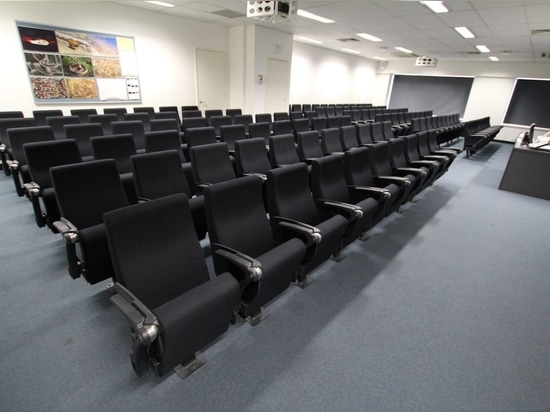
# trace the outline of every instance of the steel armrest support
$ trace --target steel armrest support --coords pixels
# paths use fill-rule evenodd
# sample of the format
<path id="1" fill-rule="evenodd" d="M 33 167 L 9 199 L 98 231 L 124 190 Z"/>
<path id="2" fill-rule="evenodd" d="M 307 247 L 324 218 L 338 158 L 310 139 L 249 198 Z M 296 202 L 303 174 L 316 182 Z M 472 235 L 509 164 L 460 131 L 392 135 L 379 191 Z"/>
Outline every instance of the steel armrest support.
<path id="1" fill-rule="evenodd" d="M 411 166 L 420 168 L 421 167 L 428 167 L 428 168 L 432 167 L 436 167 L 440 164 L 439 163 L 433 160 L 429 160 L 427 159 L 425 160 L 414 161 L 410 162 L 410 164 Z"/>
<path id="2" fill-rule="evenodd" d="M 130 355 L 134 369 L 138 375 L 146 372 L 148 368 L 147 347 L 151 345 L 160 335 L 160 324 L 154 313 L 150 310 L 136 297 L 126 288 L 116 281 L 114 287 L 115 294 L 111 297 L 111 301 L 123 314 L 129 323 L 132 329 L 132 350 Z"/>
<path id="3" fill-rule="evenodd" d="M 412 183 L 411 182 L 410 180 L 403 177 L 397 176 L 379 176 L 375 178 L 378 179 L 383 179 L 389 181 L 393 183 L 400 184 L 400 185 L 404 184 L 407 186 L 408 186 Z"/>
<path id="4" fill-rule="evenodd" d="M 322 239 L 322 235 L 320 230 L 316 227 L 302 222 L 291 219 L 278 216 L 273 216 L 272 219 L 277 222 L 280 228 L 291 232 L 297 235 L 297 237 L 305 243 L 307 247 L 320 243 Z"/>
<path id="5" fill-rule="evenodd" d="M 259 177 L 262 181 L 263 182 L 267 180 L 267 175 L 260 173 L 243 173 L 243 176 L 255 176 Z"/>
<path id="6" fill-rule="evenodd" d="M 41 195 L 41 189 L 39 185 L 33 182 L 23 184 L 23 187 L 28 196 L 30 200 L 32 205 L 35 218 L 38 227 L 44 227 L 46 222 L 45 221 L 46 215 L 42 210 L 40 206 L 40 201 L 39 199 Z"/>
<path id="7" fill-rule="evenodd" d="M 261 263 L 257 260 L 241 252 L 220 244 L 214 243 L 216 249 L 215 254 L 223 258 L 234 267 L 237 268 L 244 277 L 246 283 L 259 281 L 262 278 L 263 270 Z M 234 275 L 236 274 L 230 272 Z"/>
<path id="8" fill-rule="evenodd" d="M 401 168 L 396 168 L 395 170 L 400 173 L 410 173 L 418 176 L 422 176 L 422 177 L 426 175 L 426 171 L 422 170 L 418 168 L 408 167 L 403 167 Z"/>
<path id="9" fill-rule="evenodd" d="M 53 226 L 61 235 L 65 241 L 67 258 L 68 260 L 68 268 L 70 276 L 74 279 L 79 278 L 84 269 L 76 254 L 76 244 L 79 240 L 79 235 L 78 228 L 75 226 L 68 220 L 62 217 L 60 221 L 53 222 Z"/>
<path id="10" fill-rule="evenodd" d="M 358 191 L 365 192 L 371 196 L 376 198 L 378 199 L 382 198 L 387 199 L 391 197 L 391 193 L 387 190 L 382 188 L 369 186 L 358 186 L 352 185 L 351 188 Z"/>

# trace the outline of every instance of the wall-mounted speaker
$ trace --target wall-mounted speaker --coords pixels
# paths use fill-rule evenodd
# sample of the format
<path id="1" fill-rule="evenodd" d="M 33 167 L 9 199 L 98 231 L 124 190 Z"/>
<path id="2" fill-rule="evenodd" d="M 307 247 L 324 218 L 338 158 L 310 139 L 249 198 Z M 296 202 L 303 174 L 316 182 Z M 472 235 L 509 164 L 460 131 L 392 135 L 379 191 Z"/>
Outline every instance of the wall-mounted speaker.
<path id="1" fill-rule="evenodd" d="M 384 71 L 387 65 L 387 61 L 379 61 L 377 70 L 379 71 L 377 72 L 381 72 Z"/>

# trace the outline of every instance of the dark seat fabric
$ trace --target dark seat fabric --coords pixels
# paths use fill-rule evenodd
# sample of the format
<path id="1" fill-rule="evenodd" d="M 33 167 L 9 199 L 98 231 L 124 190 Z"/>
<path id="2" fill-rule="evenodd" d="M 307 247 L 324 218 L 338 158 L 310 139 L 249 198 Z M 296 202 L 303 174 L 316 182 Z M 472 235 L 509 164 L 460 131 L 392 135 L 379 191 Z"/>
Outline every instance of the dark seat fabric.
<path id="1" fill-rule="evenodd" d="M 294 238 L 278 245 L 271 229 L 264 205 L 261 180 L 255 176 L 246 176 L 241 178 L 215 184 L 205 188 L 205 206 L 210 240 L 213 252 L 213 260 L 216 273 L 222 273 L 228 270 L 232 265 L 218 252 L 227 248 L 243 253 L 261 264 L 261 279 L 244 287 L 241 299 L 240 315 L 244 317 L 256 318 L 262 314 L 262 306 L 266 304 L 287 289 L 291 282 L 296 276 L 299 265 L 305 254 L 307 248 L 301 240 Z M 246 227 L 246 233 L 242 232 Z"/>
<path id="2" fill-rule="evenodd" d="M 221 273 L 211 280 L 199 241 L 191 227 L 191 215 L 187 197 L 183 194 L 178 194 L 105 213 L 104 218 L 109 247 L 114 264 L 117 282 L 112 300 L 125 314 L 129 319 L 143 319 L 143 322 L 132 323 L 133 335 L 132 359 L 135 372 L 141 374 L 151 367 L 157 375 L 162 376 L 179 365 L 184 365 L 194 358 L 197 352 L 226 332 L 231 321 L 238 308 L 240 295 L 239 284 L 230 273 Z M 150 344 L 142 344 L 139 340 L 139 333 L 144 326 L 154 326 L 157 336 Z M 136 300 L 143 305 L 135 305 Z"/>
<path id="3" fill-rule="evenodd" d="M 69 272 L 72 278 L 84 277 L 88 283 L 94 284 L 114 276 L 113 267 L 108 248 L 103 222 L 103 213 L 129 205 L 128 200 L 119 175 L 115 161 L 112 158 L 52 167 L 50 171 L 53 186 L 62 220 L 53 224 L 65 240 Z M 77 243 L 80 248 L 80 255 L 76 250 Z"/>
<path id="4" fill-rule="evenodd" d="M 136 149 L 139 154 L 145 152 L 145 130 L 142 121 L 138 120 L 127 120 L 123 121 L 112 122 L 112 135 L 125 134 L 131 134 L 134 140 L 134 144 Z"/>
<path id="5" fill-rule="evenodd" d="M 297 151 L 300 159 L 307 163 L 311 163 L 312 159 L 318 158 L 324 156 L 321 146 L 320 141 L 320 136 L 318 131 L 314 130 L 311 131 L 301 132 L 297 134 Z"/>
<path id="6" fill-rule="evenodd" d="M 104 135 L 104 130 L 100 123 L 81 123 L 79 124 L 68 124 L 64 126 L 64 130 L 65 138 L 70 139 L 74 139 L 78 144 L 82 157 L 89 160 L 93 156 L 90 138 Z"/>
<path id="7" fill-rule="evenodd" d="M 321 237 L 318 243 L 309 244 L 306 255 L 301 264 L 301 272 L 297 278 L 303 281 L 305 276 L 333 255 L 338 256 L 342 247 L 342 239 L 347 226 L 347 219 L 337 214 L 325 220 L 320 219 L 311 191 L 309 183 L 309 173 L 307 167 L 303 162 L 282 168 L 274 169 L 267 172 L 267 188 L 266 186 L 268 209 L 271 217 L 271 221 L 274 232 L 279 235 L 279 241 L 286 240 L 296 234 L 286 230 L 279 223 L 288 219 L 316 227 Z"/>
<path id="8" fill-rule="evenodd" d="M 235 142 L 235 162 L 238 175 L 253 174 L 257 174 L 265 176 L 266 172 L 272 168 L 266 149 L 264 138 L 259 137 L 242 140 Z"/>
<path id="9" fill-rule="evenodd" d="M 213 184 L 236 178 L 236 174 L 230 159 L 228 147 L 226 143 L 215 143 L 211 144 L 197 146 L 190 148 L 190 156 L 194 179 L 198 193 L 202 191 L 206 185 Z"/>
<path id="10" fill-rule="evenodd" d="M 388 141 L 390 148 L 390 163 L 395 174 L 403 176 L 411 181 L 411 187 L 412 185 L 411 194 L 412 198 L 421 192 L 428 184 L 429 171 L 423 167 L 412 167 L 407 161 L 405 155 L 405 141 L 401 138 L 396 138 Z"/>

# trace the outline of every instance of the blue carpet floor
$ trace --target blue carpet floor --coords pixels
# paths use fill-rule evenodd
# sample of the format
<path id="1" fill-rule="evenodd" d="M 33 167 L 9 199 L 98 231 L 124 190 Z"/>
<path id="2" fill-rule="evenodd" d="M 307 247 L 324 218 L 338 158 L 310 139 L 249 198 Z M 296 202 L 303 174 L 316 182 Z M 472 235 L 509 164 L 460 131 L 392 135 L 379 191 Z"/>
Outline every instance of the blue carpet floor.
<path id="1" fill-rule="evenodd" d="M 0 411 L 11 411 L 351 411 L 550 411 L 550 202 L 497 189 L 512 147 L 495 141 L 469 160 L 460 155 L 446 175 L 418 196 L 417 202 L 405 205 L 403 214 L 392 214 L 371 231 L 371 240 L 353 242 L 346 250 L 347 258 L 339 263 L 328 261 L 311 275 L 315 282 L 304 291 L 293 286 L 269 305 L 271 316 L 254 328 L 239 319 L 226 334 L 203 351 L 209 362 L 185 381 L 172 374 L 160 379 L 151 373 L 136 377 L 129 362 L 130 337 L 127 324 L 111 303 L 104 284 L 89 286 L 83 279 L 71 280 L 66 270 L 63 244 L 59 236 L 35 226 L 29 201 L 16 197 L 11 179 L 0 175 L 0 222 L 2 245 L 0 249 L 0 364 Z"/>

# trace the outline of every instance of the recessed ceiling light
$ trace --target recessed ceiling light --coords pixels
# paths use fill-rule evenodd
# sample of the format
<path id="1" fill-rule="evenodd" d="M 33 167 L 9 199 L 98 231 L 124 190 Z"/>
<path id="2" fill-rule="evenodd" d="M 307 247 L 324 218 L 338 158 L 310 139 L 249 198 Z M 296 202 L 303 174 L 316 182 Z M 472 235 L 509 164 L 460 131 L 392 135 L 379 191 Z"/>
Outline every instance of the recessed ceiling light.
<path id="1" fill-rule="evenodd" d="M 360 54 L 360 52 L 358 51 L 346 48 L 342 48 L 342 50 L 350 53 L 356 54 Z"/>
<path id="2" fill-rule="evenodd" d="M 420 3 L 426 6 L 436 13 L 445 13 L 449 11 L 448 9 L 443 2 L 444 1 L 420 1 Z"/>
<path id="3" fill-rule="evenodd" d="M 454 28 L 459 34 L 465 38 L 475 38 L 475 36 L 467 27 L 463 26 L 459 27 L 456 27 Z"/>
<path id="4" fill-rule="evenodd" d="M 151 0 L 149 1 L 145 1 L 148 3 L 164 7 L 169 7 L 167 8 L 175 7 L 175 5 L 173 4 L 161 1 L 157 1 Z"/>
<path id="5" fill-rule="evenodd" d="M 294 36 L 294 40 L 308 42 L 316 44 L 323 44 L 323 42 L 318 40 L 313 39 L 301 36 Z"/>
<path id="6" fill-rule="evenodd" d="M 481 52 L 483 53 L 487 53 L 491 51 L 490 50 L 487 46 L 483 45 L 478 45 L 474 46 Z"/>
<path id="7" fill-rule="evenodd" d="M 499 59 L 497 56 L 489 56 L 489 58 L 490 60 L 495 62 L 500 60 Z"/>
<path id="8" fill-rule="evenodd" d="M 310 19 L 321 22 L 322 23 L 334 23 L 335 21 L 309 12 L 302 9 L 298 9 L 297 14 L 298 15 L 302 17 Z"/>
<path id="9" fill-rule="evenodd" d="M 365 33 L 357 33 L 357 36 L 361 37 L 367 40 L 374 42 L 379 42 L 383 40 L 375 36 Z"/>
<path id="10" fill-rule="evenodd" d="M 400 51 L 404 53 L 410 54 L 414 52 L 412 51 L 402 47 L 395 47 L 395 49 Z"/>
<path id="11" fill-rule="evenodd" d="M 374 56 L 371 58 L 382 61 L 387 61 L 387 59 L 382 57 L 376 56 Z"/>

